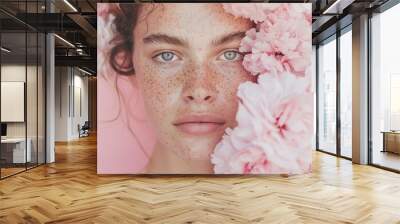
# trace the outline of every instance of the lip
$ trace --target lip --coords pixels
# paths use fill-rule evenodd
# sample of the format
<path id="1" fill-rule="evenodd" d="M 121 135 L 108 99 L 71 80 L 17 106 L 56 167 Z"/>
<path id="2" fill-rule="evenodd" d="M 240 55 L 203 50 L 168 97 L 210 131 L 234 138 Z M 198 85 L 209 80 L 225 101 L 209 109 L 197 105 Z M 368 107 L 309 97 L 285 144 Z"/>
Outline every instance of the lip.
<path id="1" fill-rule="evenodd" d="M 220 129 L 225 125 L 226 121 L 222 118 L 216 115 L 208 114 L 204 114 L 202 115 L 186 115 L 179 118 L 173 123 L 179 130 L 187 134 L 194 135 L 204 135 L 212 133 Z"/>

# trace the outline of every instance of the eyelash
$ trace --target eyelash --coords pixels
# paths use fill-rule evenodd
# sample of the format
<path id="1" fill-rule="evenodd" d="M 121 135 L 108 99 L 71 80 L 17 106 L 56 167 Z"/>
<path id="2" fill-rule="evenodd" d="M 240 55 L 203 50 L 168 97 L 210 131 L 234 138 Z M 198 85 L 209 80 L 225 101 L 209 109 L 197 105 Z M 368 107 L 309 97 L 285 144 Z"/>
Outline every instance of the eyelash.
<path id="1" fill-rule="evenodd" d="M 226 61 L 238 61 L 242 59 L 243 58 L 243 54 L 237 50 L 235 49 L 224 50 L 219 56 L 218 54 L 217 60 Z M 175 61 L 181 59 L 177 54 L 172 51 L 164 51 L 159 53 L 154 56 L 153 57 L 154 60 L 160 63 L 170 63 Z M 224 54 L 228 52 L 233 52 L 237 54 L 235 60 L 223 59 L 220 58 L 226 55 Z M 162 58 L 162 55 L 166 53 L 168 53 L 172 54 L 173 59 L 169 60 L 171 61 L 166 61 L 166 60 Z"/>
<path id="2" fill-rule="evenodd" d="M 230 49 L 223 51 L 217 58 L 218 60 L 227 61 L 233 62 L 241 60 L 243 58 L 243 54 L 236 49 Z M 220 57 L 222 57 L 228 52 L 233 52 L 237 54 L 235 60 L 230 60 L 220 59 Z"/>
<path id="3" fill-rule="evenodd" d="M 153 57 L 154 60 L 160 63 L 170 63 L 175 61 L 180 58 L 177 54 L 172 51 L 164 51 L 159 53 L 154 56 Z M 166 61 L 166 60 L 162 58 L 162 55 L 166 53 L 168 53 L 172 54 L 173 59 L 169 61 Z"/>

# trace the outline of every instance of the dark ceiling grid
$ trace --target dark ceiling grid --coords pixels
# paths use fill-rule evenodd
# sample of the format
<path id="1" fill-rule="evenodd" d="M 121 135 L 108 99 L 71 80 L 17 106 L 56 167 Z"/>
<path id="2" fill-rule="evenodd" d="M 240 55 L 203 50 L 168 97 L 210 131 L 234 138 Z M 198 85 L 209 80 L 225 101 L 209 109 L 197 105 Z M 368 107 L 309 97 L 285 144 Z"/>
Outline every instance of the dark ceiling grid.
<path id="1" fill-rule="evenodd" d="M 56 13 L 41 13 L 29 13 L 25 15 L 24 9 L 20 8 L 17 0 L 1 0 L 0 7 L 0 19 L 3 30 L 12 30 L 21 25 L 21 21 L 43 32 L 55 32 L 62 38 L 73 44 L 75 47 L 69 46 L 61 40 L 57 38 L 56 45 L 56 65 L 72 65 L 81 67 L 90 71 L 96 72 L 96 34 L 97 23 L 96 12 L 96 3 L 101 2 L 150 2 L 148 1 L 139 1 L 125 0 L 121 1 L 105 0 L 67 0 L 76 10 L 71 10 L 70 6 L 62 0 L 49 0 L 58 8 Z M 368 10 L 372 10 L 389 0 L 295 0 L 289 1 L 271 0 L 267 2 L 301 2 L 312 3 L 313 25 L 312 32 L 313 44 L 316 44 L 336 33 L 336 29 L 340 29 L 351 23 L 353 17 Z M 331 11 L 334 6 L 337 11 L 336 13 Z M 257 0 L 247 2 L 266 2 Z M 330 13 L 326 13 L 328 8 Z M 211 0 L 209 2 L 216 2 Z"/>

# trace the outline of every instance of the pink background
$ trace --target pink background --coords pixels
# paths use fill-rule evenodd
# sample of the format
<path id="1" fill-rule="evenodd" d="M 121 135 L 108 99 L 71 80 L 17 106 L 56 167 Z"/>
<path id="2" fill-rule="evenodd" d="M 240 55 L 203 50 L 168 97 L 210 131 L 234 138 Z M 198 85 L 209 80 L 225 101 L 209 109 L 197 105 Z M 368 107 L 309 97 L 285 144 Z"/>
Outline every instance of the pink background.
<path id="1" fill-rule="evenodd" d="M 120 92 L 118 94 L 115 89 L 115 81 L 117 77 L 114 72 L 109 71 L 107 78 L 103 76 L 98 76 L 98 131 L 97 135 L 99 148 L 100 152 L 97 153 L 97 170 L 99 174 L 129 174 L 140 173 L 142 169 L 147 164 L 147 157 L 142 151 L 128 127 L 128 122 L 132 128 L 132 131 L 136 134 L 142 145 L 147 149 L 146 153 L 151 154 L 151 150 L 155 142 L 155 138 L 151 126 L 147 120 L 145 115 L 143 102 L 139 92 L 131 84 L 128 77 L 118 76 L 118 80 L 117 84 Z M 136 119 L 128 121 L 126 117 L 126 110 L 130 111 Z M 120 114 L 118 114 L 120 108 Z"/>
<path id="2" fill-rule="evenodd" d="M 296 79 L 298 74 L 309 76 L 307 62 L 311 53 L 311 31 L 311 13 L 297 15 L 308 15 L 305 20 L 297 24 L 295 19 L 291 19 L 297 29 L 287 25 L 287 20 L 281 20 L 279 29 L 271 30 L 279 33 L 295 32 L 300 38 L 292 41 L 304 41 L 303 45 L 286 53 L 293 56 L 286 65 L 286 69 L 296 68 L 289 74 L 283 71 L 281 78 L 276 77 L 272 80 L 267 80 L 263 85 L 259 84 L 256 88 L 252 88 L 258 97 L 252 98 L 253 102 L 270 102 L 266 108 L 258 108 L 269 116 L 276 116 L 288 109 L 297 110 L 296 113 L 284 113 L 296 115 L 293 117 L 286 117 L 282 121 L 286 125 L 293 127 L 289 133 L 278 139 L 262 135 L 246 135 L 251 132 L 245 131 L 247 140 L 257 136 L 259 141 L 268 142 L 267 149 L 265 145 L 258 150 L 254 150 L 252 145 L 246 145 L 249 141 L 243 141 L 241 147 L 236 148 L 230 143 L 232 136 L 226 137 L 216 149 L 212 157 L 216 173 L 247 173 L 246 168 L 249 163 L 252 168 L 247 172 L 262 173 L 300 173 L 309 172 L 311 168 L 312 106 L 312 84 L 303 79 L 300 85 Z M 110 48 L 110 41 L 113 36 L 113 25 L 106 21 L 113 16 L 109 13 L 114 10 L 115 4 L 98 4 L 101 20 L 98 16 L 98 77 L 97 81 L 98 91 L 98 136 L 97 170 L 98 174 L 141 174 L 146 165 L 154 147 L 156 137 L 146 115 L 141 94 L 131 81 L 131 77 L 119 75 L 109 66 L 107 52 Z M 252 19 L 256 11 L 265 16 L 264 11 L 258 9 L 263 5 L 265 10 L 275 10 L 278 5 L 268 4 L 250 4 L 226 4 L 234 15 Z M 283 69 L 282 64 L 260 64 L 256 54 L 247 55 L 251 60 L 247 61 L 248 68 L 244 65 L 247 70 L 256 74 L 262 69 L 278 69 L 273 66 Z M 287 39 L 273 40 L 280 48 L 287 51 Z M 257 40 L 247 36 L 245 43 L 251 50 Z M 281 4 L 281 10 L 276 10 L 276 16 L 285 13 L 286 4 Z M 288 107 L 285 100 L 281 102 L 282 96 L 292 100 L 292 107 Z M 310 136 L 310 143 L 305 142 L 300 148 L 296 144 L 306 141 L 302 136 Z M 254 122 L 248 116 L 244 116 L 243 124 Z M 272 129 L 266 129 L 267 132 L 276 133 L 275 123 L 270 125 Z M 254 93 L 247 93 L 244 89 L 241 94 L 254 95 Z M 298 90 L 294 86 L 300 88 L 300 95 L 296 94 Z M 242 132 L 246 125 L 242 126 L 238 131 Z M 276 94 L 268 100 L 266 96 Z M 291 147 L 294 140 L 296 147 Z M 293 57 L 298 54 L 303 57 Z M 293 5 L 293 8 L 302 4 Z M 305 103 L 298 104 L 299 100 Z M 248 111 L 243 106 L 244 112 Z M 279 100 L 272 102 L 271 99 Z M 274 88 L 277 84 L 279 88 Z M 247 156 L 242 155 L 247 152 Z M 245 15 L 241 15 L 244 11 Z"/>

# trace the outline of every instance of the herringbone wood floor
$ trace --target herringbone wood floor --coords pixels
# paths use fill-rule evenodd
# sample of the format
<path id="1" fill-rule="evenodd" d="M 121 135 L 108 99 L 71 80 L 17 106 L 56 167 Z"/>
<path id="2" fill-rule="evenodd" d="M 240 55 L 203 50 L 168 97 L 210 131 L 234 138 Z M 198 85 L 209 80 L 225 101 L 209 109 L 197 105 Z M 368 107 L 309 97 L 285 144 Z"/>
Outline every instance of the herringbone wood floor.
<path id="1" fill-rule="evenodd" d="M 324 223 L 400 223 L 400 175 L 375 168 L 366 166 L 352 165 L 350 161 L 340 159 L 321 153 L 314 153 L 314 170 L 312 174 L 288 177 L 278 176 L 232 176 L 226 177 L 216 176 L 144 176 L 124 175 L 100 176 L 96 174 L 96 142 L 94 136 L 80 141 L 57 145 L 57 163 L 40 167 L 7 179 L 0 181 L 0 223 L 173 223 Z"/>

